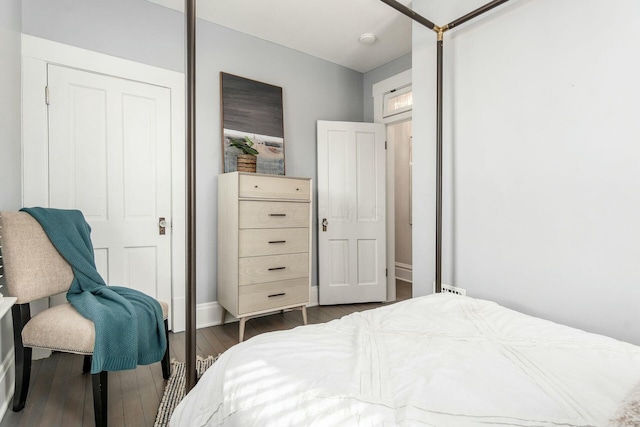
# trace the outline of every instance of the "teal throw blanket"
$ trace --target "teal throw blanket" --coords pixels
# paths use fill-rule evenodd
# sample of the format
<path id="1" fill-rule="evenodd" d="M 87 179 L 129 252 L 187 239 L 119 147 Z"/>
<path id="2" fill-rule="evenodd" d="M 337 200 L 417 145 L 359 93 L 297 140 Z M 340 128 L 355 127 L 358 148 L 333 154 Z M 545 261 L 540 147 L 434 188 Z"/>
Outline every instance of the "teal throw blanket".
<path id="1" fill-rule="evenodd" d="M 161 307 L 157 300 L 134 289 L 106 285 L 95 266 L 93 246 L 90 237 L 90 228 L 80 211 L 43 208 L 22 208 L 40 223 L 52 243 L 65 260 L 70 264 L 74 273 L 74 278 L 67 295 L 67 300 L 76 310 L 95 324 L 95 343 L 91 369 L 91 373 L 131 369 L 135 369 L 138 364 L 144 365 L 160 361 L 164 355 L 167 344 Z"/>

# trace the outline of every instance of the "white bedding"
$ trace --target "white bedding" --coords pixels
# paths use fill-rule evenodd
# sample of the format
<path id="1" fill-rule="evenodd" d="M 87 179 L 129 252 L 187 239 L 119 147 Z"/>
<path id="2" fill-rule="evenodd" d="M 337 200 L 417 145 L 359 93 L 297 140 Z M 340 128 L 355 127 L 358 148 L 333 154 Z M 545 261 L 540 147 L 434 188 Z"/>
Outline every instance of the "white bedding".
<path id="1" fill-rule="evenodd" d="M 640 379 L 640 347 L 514 312 L 491 302 L 466 297 L 438 294 L 405 301 L 373 310 L 354 314 L 326 323 L 259 335 L 226 351 L 174 411 L 170 426 L 339 426 L 422 425 L 443 427 L 503 425 L 518 426 L 604 426 L 615 413 L 619 403 Z"/>

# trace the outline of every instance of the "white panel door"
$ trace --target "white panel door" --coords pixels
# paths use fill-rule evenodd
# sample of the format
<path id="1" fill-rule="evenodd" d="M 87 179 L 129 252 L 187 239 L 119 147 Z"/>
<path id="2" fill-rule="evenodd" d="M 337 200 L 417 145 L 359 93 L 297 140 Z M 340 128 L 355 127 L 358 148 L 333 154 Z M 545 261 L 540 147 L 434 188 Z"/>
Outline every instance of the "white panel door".
<path id="1" fill-rule="evenodd" d="M 386 211 L 385 128 L 384 124 L 318 121 L 317 127 L 318 169 L 319 304 L 338 304 L 381 301 L 386 301 Z"/>
<path id="2" fill-rule="evenodd" d="M 97 267 L 107 284 L 134 288 L 166 302 L 171 302 L 171 158 L 170 89 L 119 78 L 48 64 L 49 110 L 49 167 L 50 207 L 82 210 L 91 227 Z M 159 217 L 165 218 L 167 225 L 164 236 L 160 234 Z"/>

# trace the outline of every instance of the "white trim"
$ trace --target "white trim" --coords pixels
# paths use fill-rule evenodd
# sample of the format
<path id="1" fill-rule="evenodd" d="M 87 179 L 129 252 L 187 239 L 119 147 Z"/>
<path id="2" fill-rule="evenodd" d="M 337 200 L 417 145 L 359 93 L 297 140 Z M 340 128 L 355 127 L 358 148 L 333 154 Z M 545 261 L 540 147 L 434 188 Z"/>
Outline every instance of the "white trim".
<path id="1" fill-rule="evenodd" d="M 212 302 L 197 304 L 196 309 L 196 320 L 197 318 L 196 327 L 198 329 L 212 326 L 221 325 L 221 320 L 223 307 L 216 301 Z"/>
<path id="2" fill-rule="evenodd" d="M 387 189 L 387 264 L 388 271 L 387 284 L 387 302 L 396 301 L 395 236 L 395 190 L 393 184 L 395 180 L 395 159 L 393 141 L 390 142 L 387 137 L 387 175 L 386 179 Z M 372 95 L 374 99 L 374 122 L 387 124 L 397 123 L 412 119 L 412 111 L 408 111 L 385 118 L 383 118 L 383 98 L 384 94 L 394 89 L 408 86 L 412 84 L 412 70 L 410 69 L 389 78 L 374 84 L 372 87 Z"/>
<path id="3" fill-rule="evenodd" d="M 392 110 L 388 110 L 389 106 L 389 101 L 394 98 L 396 99 L 408 93 L 412 93 L 412 87 L 413 86 L 409 85 L 393 91 L 384 93 L 383 96 L 383 118 L 389 118 L 396 115 L 404 112 L 411 111 L 413 106 L 411 102 L 401 107 L 397 107 Z"/>
<path id="4" fill-rule="evenodd" d="M 412 81 L 412 69 L 410 69 L 378 82 L 372 85 L 372 95 L 374 98 L 378 95 L 382 95 L 392 90 L 411 85 Z"/>
<path id="5" fill-rule="evenodd" d="M 10 310 L 17 300 L 17 298 L 15 297 L 3 297 L 0 293 L 0 319 L 2 319 L 5 315 Z"/>
<path id="6" fill-rule="evenodd" d="M 15 383 L 14 378 L 15 374 L 14 365 L 14 351 L 13 338 L 7 340 L 7 346 L 5 350 L 0 341 L 0 357 L 6 350 L 6 354 L 0 364 L 0 421 L 3 418 L 12 399 L 14 392 Z M 5 329 L 4 323 L 11 324 L 11 319 L 9 316 L 5 317 L 18 298 L 13 297 L 3 297 L 0 293 L 0 327 L 5 331 L 10 331 L 10 327 Z M 3 340 L 5 340 L 9 337 L 4 337 Z"/>
<path id="7" fill-rule="evenodd" d="M 15 387 L 14 351 L 13 345 L 0 365 L 0 420 L 2 420 L 8 408 L 13 396 Z"/>
<path id="8" fill-rule="evenodd" d="M 374 99 L 374 122 L 387 124 L 394 123 L 412 119 L 412 115 L 411 111 L 409 111 L 397 114 L 384 118 L 383 114 L 384 94 L 390 92 L 391 90 L 403 88 L 412 84 L 412 68 L 396 75 L 377 83 L 372 86 L 372 96 Z"/>
<path id="9" fill-rule="evenodd" d="M 399 280 L 410 283 L 412 283 L 412 265 L 396 262 L 395 267 L 396 275 L 396 279 Z"/>
<path id="10" fill-rule="evenodd" d="M 306 306 L 309 307 L 318 306 L 319 304 L 319 286 L 311 286 L 310 297 L 310 301 L 308 305 Z"/>
<path id="11" fill-rule="evenodd" d="M 22 38 L 22 94 L 23 98 L 22 155 L 23 206 L 49 206 L 47 136 L 47 110 L 44 100 L 44 91 L 47 81 L 47 64 L 55 64 L 142 82 L 168 88 L 171 92 L 172 168 L 172 278 L 171 295 L 167 297 L 170 307 L 170 324 L 172 330 L 184 330 L 184 307 L 186 250 L 185 224 L 186 220 L 185 147 L 185 126 L 184 119 L 185 95 L 184 74 L 51 41 L 24 34 Z"/>

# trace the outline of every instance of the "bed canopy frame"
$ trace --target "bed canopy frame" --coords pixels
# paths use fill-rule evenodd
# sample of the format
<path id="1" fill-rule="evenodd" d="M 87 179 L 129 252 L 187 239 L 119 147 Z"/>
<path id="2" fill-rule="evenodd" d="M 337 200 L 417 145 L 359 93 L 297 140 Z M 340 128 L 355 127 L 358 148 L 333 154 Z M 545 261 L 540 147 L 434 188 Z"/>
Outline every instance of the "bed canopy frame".
<path id="1" fill-rule="evenodd" d="M 186 368 L 185 391 L 189 392 L 196 384 L 196 264 L 195 260 L 196 250 L 196 173 L 195 152 L 196 66 L 196 0 L 185 0 L 186 118 L 187 219 L 186 272 Z M 413 20 L 435 32 L 437 36 L 437 81 L 436 100 L 437 106 L 436 129 L 436 264 L 435 280 L 436 292 L 440 294 L 442 287 L 442 207 L 443 179 L 443 51 L 444 33 L 469 21 L 510 0 L 494 0 L 443 26 L 439 26 L 395 0 L 379 0 Z"/>

